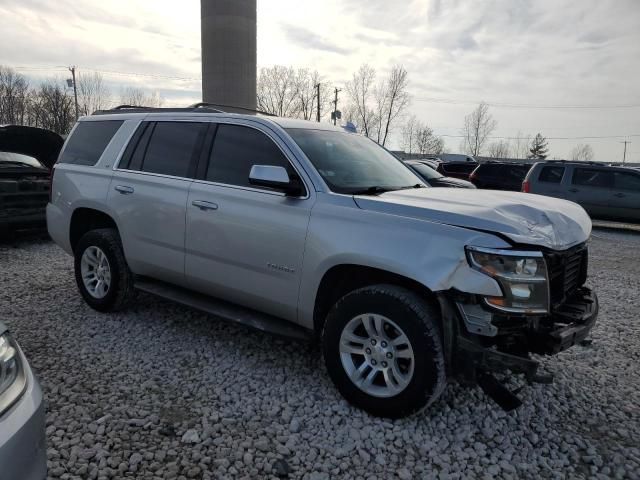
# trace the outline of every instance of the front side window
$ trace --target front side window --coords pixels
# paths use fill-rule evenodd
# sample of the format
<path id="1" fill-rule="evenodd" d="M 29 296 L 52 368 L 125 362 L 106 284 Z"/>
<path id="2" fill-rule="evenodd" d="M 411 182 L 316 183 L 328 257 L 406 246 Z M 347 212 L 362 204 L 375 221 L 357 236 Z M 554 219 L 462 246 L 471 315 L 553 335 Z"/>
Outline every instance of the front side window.
<path id="1" fill-rule="evenodd" d="M 101 156 L 106 147 L 122 124 L 122 120 L 106 120 L 104 121 L 85 121 L 81 122 L 77 125 L 68 141 L 66 146 L 59 159 L 59 163 L 65 163 L 91 166 L 96 164 Z"/>
<path id="2" fill-rule="evenodd" d="M 539 177 L 539 182 L 554 183 L 560 183 L 564 174 L 565 168 L 563 167 L 550 166 L 542 167 Z"/>
<path id="3" fill-rule="evenodd" d="M 575 168 L 572 181 L 574 185 L 603 188 L 611 188 L 613 185 L 613 173 L 614 172 L 600 169 Z"/>
<path id="4" fill-rule="evenodd" d="M 616 189 L 627 190 L 633 191 L 640 192 L 640 174 L 629 173 L 625 172 L 615 172 L 615 182 L 614 184 Z"/>
<path id="5" fill-rule="evenodd" d="M 302 150 L 333 192 L 348 194 L 360 193 L 366 190 L 379 187 L 391 190 L 411 187 L 417 185 L 421 185 L 421 180 L 406 166 L 399 160 L 387 151 L 366 137 L 346 132 L 309 129 L 286 129 L 289 134 Z"/>
<path id="6" fill-rule="evenodd" d="M 249 177 L 252 166 L 257 165 L 264 165 L 285 167 L 292 178 L 298 175 L 277 145 L 265 134 L 253 128 L 238 125 L 220 124 L 216 133 L 211 154 L 211 157 L 206 174 L 206 180 L 217 183 L 256 188 L 249 183 Z"/>
<path id="7" fill-rule="evenodd" d="M 146 172 L 181 177 L 188 177 L 190 168 L 199 152 L 207 127 L 207 123 L 181 122 L 158 122 L 154 125 L 149 125 L 142 136 L 133 155 L 130 168 Z M 148 137 L 148 143 L 144 142 Z"/>

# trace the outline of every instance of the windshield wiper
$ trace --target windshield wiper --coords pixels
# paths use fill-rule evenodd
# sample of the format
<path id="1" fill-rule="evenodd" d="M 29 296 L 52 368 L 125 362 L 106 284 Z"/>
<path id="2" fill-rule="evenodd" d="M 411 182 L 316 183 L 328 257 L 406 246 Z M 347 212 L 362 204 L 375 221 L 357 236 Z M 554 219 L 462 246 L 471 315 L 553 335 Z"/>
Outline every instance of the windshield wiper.
<path id="1" fill-rule="evenodd" d="M 372 186 L 364 189 L 356 190 L 349 193 L 355 195 L 376 195 L 388 192 L 407 189 L 424 188 L 426 186 L 419 184 L 414 184 L 414 185 L 398 187 L 394 187 Z"/>

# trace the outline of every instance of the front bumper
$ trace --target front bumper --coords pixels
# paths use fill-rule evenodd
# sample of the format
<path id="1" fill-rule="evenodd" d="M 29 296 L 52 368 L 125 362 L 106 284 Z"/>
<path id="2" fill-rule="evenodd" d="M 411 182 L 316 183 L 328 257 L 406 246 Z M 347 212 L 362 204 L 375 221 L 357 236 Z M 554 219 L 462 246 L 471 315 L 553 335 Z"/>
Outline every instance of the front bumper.
<path id="1" fill-rule="evenodd" d="M 535 379 L 538 366 L 538 362 L 530 358 L 529 354 L 553 355 L 569 348 L 586 338 L 595 324 L 599 308 L 597 295 L 588 288 L 582 287 L 561 305 L 555 309 L 551 315 L 527 320 L 522 319 L 519 327 L 512 327 L 505 333 L 502 328 L 498 328 L 498 335 L 491 337 L 482 337 L 467 331 L 462 321 L 454 322 L 459 326 L 449 332 L 452 351 L 450 355 L 452 373 L 460 374 L 474 382 L 478 371 L 493 372 L 508 370 L 518 373 L 524 373 L 530 381 Z M 458 312 L 452 306 L 449 314 L 458 316 Z"/>
<path id="2" fill-rule="evenodd" d="M 0 480 L 43 480 L 47 474 L 45 428 L 45 415 L 42 391 L 23 355 L 26 367 L 27 381 L 27 387 L 20 399 L 7 411 L 0 418 Z"/>

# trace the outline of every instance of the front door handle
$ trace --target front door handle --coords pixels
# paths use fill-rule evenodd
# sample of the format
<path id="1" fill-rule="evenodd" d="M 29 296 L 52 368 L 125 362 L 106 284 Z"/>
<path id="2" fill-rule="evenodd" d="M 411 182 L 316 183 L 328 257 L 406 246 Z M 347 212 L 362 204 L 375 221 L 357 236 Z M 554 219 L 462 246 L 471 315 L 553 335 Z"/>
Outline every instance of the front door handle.
<path id="1" fill-rule="evenodd" d="M 192 205 L 198 208 L 203 211 L 212 210 L 216 210 L 218 209 L 218 205 L 214 203 L 206 201 L 200 200 L 193 200 Z"/>
<path id="2" fill-rule="evenodd" d="M 132 187 L 120 185 L 116 185 L 118 186 L 115 186 L 115 190 L 124 195 L 130 194 L 134 193 L 134 188 Z"/>

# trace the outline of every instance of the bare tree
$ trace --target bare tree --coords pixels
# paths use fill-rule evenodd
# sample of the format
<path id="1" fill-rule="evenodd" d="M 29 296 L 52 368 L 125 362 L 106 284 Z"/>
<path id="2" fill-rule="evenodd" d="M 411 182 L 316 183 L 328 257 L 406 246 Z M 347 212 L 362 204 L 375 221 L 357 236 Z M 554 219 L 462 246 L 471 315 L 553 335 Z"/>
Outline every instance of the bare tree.
<path id="1" fill-rule="evenodd" d="M 0 66 L 0 124 L 24 124 L 27 106 L 29 85 L 25 77 L 9 67 Z"/>
<path id="2" fill-rule="evenodd" d="M 571 160 L 578 161 L 593 161 L 594 157 L 594 153 L 592 147 L 587 144 L 579 144 L 571 151 Z"/>
<path id="3" fill-rule="evenodd" d="M 77 77 L 78 87 L 78 99 L 81 115 L 89 115 L 95 111 L 108 108 L 111 102 L 111 94 L 104 82 L 101 74 L 97 72 L 91 73 L 79 73 Z"/>
<path id="4" fill-rule="evenodd" d="M 376 112 L 369 106 L 374 95 L 376 74 L 373 68 L 366 64 L 361 66 L 357 72 L 353 74 L 352 78 L 346 85 L 346 91 L 351 104 L 349 116 L 353 118 L 365 135 L 372 138 L 376 136 L 377 121 Z"/>
<path id="5" fill-rule="evenodd" d="M 490 157 L 499 159 L 504 158 L 508 158 L 511 147 L 509 141 L 504 140 L 500 140 L 490 144 L 488 148 L 488 156 Z"/>
<path id="6" fill-rule="evenodd" d="M 424 154 L 439 154 L 443 152 L 444 148 L 444 140 L 440 137 L 434 134 L 432 129 L 418 120 L 415 116 L 411 116 L 404 125 L 402 131 L 402 143 L 404 151 L 409 153 Z"/>
<path id="7" fill-rule="evenodd" d="M 521 132 L 519 130 L 511 145 L 511 150 L 510 154 L 512 158 L 523 159 L 527 158 L 529 154 L 529 146 L 531 142 L 531 135 L 529 134 L 525 135 Z"/>
<path id="8" fill-rule="evenodd" d="M 471 155 L 476 156 L 481 154 L 488 139 L 496 128 L 497 124 L 492 115 L 488 112 L 489 106 L 482 101 L 474 111 L 465 117 L 464 126 L 462 130 L 463 139 L 461 147 L 464 152 Z"/>
<path id="9" fill-rule="evenodd" d="M 126 105 L 152 107 L 158 108 L 163 106 L 164 100 L 157 91 L 149 92 L 143 89 L 134 87 L 126 87 L 121 90 L 120 97 L 120 103 Z"/>
<path id="10" fill-rule="evenodd" d="M 383 92 L 378 94 L 378 101 L 382 104 L 381 113 L 382 121 L 379 131 L 384 133 L 378 135 L 378 143 L 384 146 L 387 142 L 388 136 L 394 125 L 397 120 L 407 108 L 410 102 L 410 97 L 407 91 L 408 85 L 408 75 L 406 69 L 402 66 L 397 65 L 393 67 L 388 79 L 384 81 L 379 88 Z"/>
<path id="11" fill-rule="evenodd" d="M 257 85 L 257 99 L 258 109 L 282 117 L 293 117 L 297 116 L 298 108 L 298 95 L 296 81 L 296 72 L 292 67 L 288 67 L 276 65 L 276 66 L 261 69 L 259 75 Z"/>
<path id="12" fill-rule="evenodd" d="M 37 90 L 32 93 L 30 100 L 30 124 L 34 126 L 51 130 L 62 135 L 67 134 L 71 129 L 75 122 L 75 109 L 73 96 L 62 86 L 60 82 L 50 80 L 40 85 Z"/>

